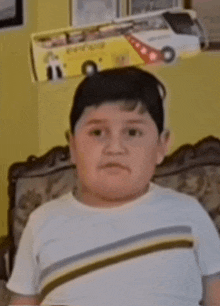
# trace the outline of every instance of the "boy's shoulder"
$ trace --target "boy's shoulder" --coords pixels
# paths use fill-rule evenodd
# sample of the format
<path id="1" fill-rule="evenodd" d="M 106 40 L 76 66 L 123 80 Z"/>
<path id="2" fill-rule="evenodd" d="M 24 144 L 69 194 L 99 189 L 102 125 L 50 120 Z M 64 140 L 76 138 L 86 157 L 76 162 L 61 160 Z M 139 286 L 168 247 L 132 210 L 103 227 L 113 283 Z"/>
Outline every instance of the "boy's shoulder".
<path id="1" fill-rule="evenodd" d="M 188 208 L 195 209 L 199 209 L 203 206 L 201 204 L 195 196 L 180 192 L 176 190 L 169 187 L 165 187 L 155 184 L 153 184 L 154 191 L 155 197 L 158 202 L 166 204 L 168 203 L 182 207 L 188 209 Z"/>
<path id="2" fill-rule="evenodd" d="M 180 200 L 184 199 L 188 199 L 195 200 L 195 198 L 194 197 L 178 191 L 177 190 L 170 187 L 163 186 L 155 183 L 151 183 L 152 189 L 157 195 L 159 197 L 163 197 L 167 198 L 168 197 L 172 197 L 174 199 L 180 199 Z"/>
<path id="3" fill-rule="evenodd" d="M 151 184 L 152 188 L 149 193 L 150 197 L 146 194 L 134 202 L 139 203 L 137 210 L 143 211 L 143 213 L 148 211 L 149 207 L 153 208 L 153 210 L 162 211 L 181 211 L 185 213 L 195 212 L 199 210 L 204 210 L 201 205 L 196 198 L 191 196 L 166 187 L 163 187 L 153 183 Z M 46 225 L 58 222 L 62 222 L 70 218 L 75 219 L 82 212 L 77 209 L 77 201 L 74 197 L 71 192 L 56 199 L 50 201 L 43 204 L 32 212 L 29 218 L 32 228 L 35 228 L 37 230 Z"/>
<path id="4" fill-rule="evenodd" d="M 46 212 L 50 212 L 51 210 L 56 211 L 56 210 L 60 210 L 65 207 L 66 208 L 71 205 L 71 204 L 74 200 L 73 194 L 70 192 L 67 193 L 62 195 L 54 199 L 52 199 L 44 203 L 33 212 L 38 213 L 41 211 L 39 210 L 44 210 L 46 214 Z"/>
<path id="5" fill-rule="evenodd" d="M 42 225 L 50 220 L 54 220 L 59 217 L 61 217 L 64 215 L 68 215 L 70 210 L 72 209 L 74 201 L 74 198 L 71 192 L 68 193 L 63 195 L 57 198 L 44 203 L 40 206 L 37 208 L 30 214 L 29 219 L 33 226 L 37 223 L 38 227 Z"/>

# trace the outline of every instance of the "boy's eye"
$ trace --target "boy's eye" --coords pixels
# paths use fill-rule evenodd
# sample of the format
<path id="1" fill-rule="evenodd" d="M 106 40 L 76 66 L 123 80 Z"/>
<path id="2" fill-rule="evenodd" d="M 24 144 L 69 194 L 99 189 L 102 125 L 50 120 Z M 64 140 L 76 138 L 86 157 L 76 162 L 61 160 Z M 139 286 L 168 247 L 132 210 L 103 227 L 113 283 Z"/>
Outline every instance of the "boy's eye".
<path id="1" fill-rule="evenodd" d="M 96 129 L 90 132 L 90 134 L 94 136 L 101 136 L 103 133 L 101 129 Z"/>
<path id="2" fill-rule="evenodd" d="M 134 128 L 130 129 L 128 131 L 129 136 L 141 136 L 142 134 L 142 132 L 141 131 Z"/>
<path id="3" fill-rule="evenodd" d="M 125 133 L 130 137 L 141 137 L 143 135 L 142 131 L 139 130 L 135 128 L 129 128 L 127 129 L 126 129 Z M 92 136 L 99 137 L 103 137 L 107 132 L 102 129 L 95 129 L 91 131 L 88 133 Z"/>

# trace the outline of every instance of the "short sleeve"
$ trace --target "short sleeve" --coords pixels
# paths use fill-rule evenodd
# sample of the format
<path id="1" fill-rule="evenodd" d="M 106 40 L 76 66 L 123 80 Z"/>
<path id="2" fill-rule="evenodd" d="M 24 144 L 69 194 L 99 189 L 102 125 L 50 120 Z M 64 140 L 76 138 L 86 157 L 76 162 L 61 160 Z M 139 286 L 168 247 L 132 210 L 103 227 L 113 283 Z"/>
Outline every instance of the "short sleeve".
<path id="1" fill-rule="evenodd" d="M 196 253 L 198 261 L 199 266 L 203 275 L 209 275 L 214 274 L 220 272 L 220 238 L 217 230 L 212 220 L 201 204 L 197 202 L 195 207 L 190 218 L 193 222 L 192 226 L 194 234 L 196 237 Z"/>
<path id="2" fill-rule="evenodd" d="M 15 261 L 13 269 L 12 274 L 6 286 L 10 290 L 14 292 L 19 294 L 30 295 L 34 295 L 38 294 L 38 286 L 39 272 L 38 268 L 37 259 L 34 253 L 34 241 L 33 232 L 31 226 L 31 217 L 29 220 L 24 230 L 20 240 L 18 249 L 16 254 Z"/>

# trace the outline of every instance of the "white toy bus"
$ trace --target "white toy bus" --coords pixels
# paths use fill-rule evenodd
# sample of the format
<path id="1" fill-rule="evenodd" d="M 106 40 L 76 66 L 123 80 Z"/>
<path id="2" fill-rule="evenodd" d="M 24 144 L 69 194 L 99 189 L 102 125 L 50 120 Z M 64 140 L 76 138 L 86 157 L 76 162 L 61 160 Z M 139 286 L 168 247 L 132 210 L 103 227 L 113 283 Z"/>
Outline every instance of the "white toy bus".
<path id="1" fill-rule="evenodd" d="M 153 12 L 142 15 L 138 15 L 117 20 L 116 23 L 132 22 L 133 24 L 130 33 L 133 38 L 141 41 L 156 49 L 161 51 L 164 57 L 164 62 L 171 62 L 178 56 L 182 57 L 199 53 L 203 49 L 208 47 L 208 39 L 204 28 L 199 20 L 197 19 L 196 12 L 192 10 L 186 10 L 176 8 L 178 9 L 173 9 Z"/>
<path id="2" fill-rule="evenodd" d="M 208 47 L 208 41 L 203 27 L 196 16 L 196 12 L 192 10 L 176 9 L 162 10 L 115 20 L 109 23 L 74 29 L 63 29 L 55 31 L 36 34 L 32 35 L 32 48 L 33 62 L 35 73 L 35 78 L 40 81 L 52 80 L 57 78 L 77 76 L 84 74 L 93 73 L 97 70 L 123 66 L 140 65 L 144 65 L 164 62 L 169 63 L 173 62 L 175 58 L 198 54 L 204 48 Z M 51 67 L 51 58 L 56 65 L 55 69 Z M 52 75 L 54 70 L 55 76 Z"/>

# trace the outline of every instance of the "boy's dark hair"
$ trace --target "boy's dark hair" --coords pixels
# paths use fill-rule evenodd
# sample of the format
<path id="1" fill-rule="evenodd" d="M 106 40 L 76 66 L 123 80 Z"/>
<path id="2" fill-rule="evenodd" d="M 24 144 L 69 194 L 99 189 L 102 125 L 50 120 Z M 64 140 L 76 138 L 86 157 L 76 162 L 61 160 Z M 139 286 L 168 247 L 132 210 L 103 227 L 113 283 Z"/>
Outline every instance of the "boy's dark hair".
<path id="1" fill-rule="evenodd" d="M 81 116 L 85 108 L 89 106 L 98 106 L 106 102 L 110 102 L 112 103 L 120 101 L 126 101 L 129 102 L 125 104 L 124 109 L 129 111 L 134 110 L 140 101 L 142 105 L 141 112 L 148 111 L 157 126 L 159 134 L 164 130 L 164 120 L 163 101 L 166 95 L 166 91 L 164 85 L 155 77 L 151 74 L 143 70 L 133 67 L 126 67 L 124 68 L 119 68 L 104 70 L 91 76 L 87 76 L 80 84 L 77 89 L 74 98 L 72 109 L 70 115 L 70 125 L 71 131 L 74 135 L 74 130 L 76 123 Z"/>

